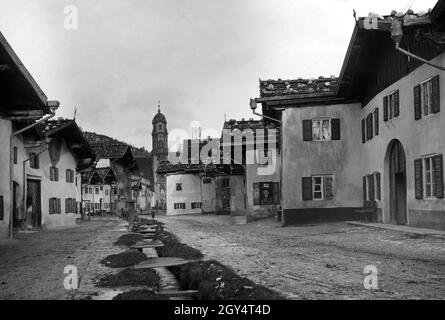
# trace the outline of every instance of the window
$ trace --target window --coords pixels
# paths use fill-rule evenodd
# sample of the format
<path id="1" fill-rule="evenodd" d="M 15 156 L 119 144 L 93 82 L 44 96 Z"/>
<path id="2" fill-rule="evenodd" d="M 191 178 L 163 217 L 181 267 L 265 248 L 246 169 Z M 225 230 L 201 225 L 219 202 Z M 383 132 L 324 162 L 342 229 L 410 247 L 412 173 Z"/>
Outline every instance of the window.
<path id="1" fill-rule="evenodd" d="M 107 188 L 105 191 L 105 195 L 108 196 L 109 195 L 109 191 Z"/>
<path id="2" fill-rule="evenodd" d="M 333 191 L 333 175 L 318 175 L 317 176 L 307 177 L 302 177 L 302 200 L 332 200 L 334 196 Z"/>
<path id="3" fill-rule="evenodd" d="M 386 121 L 390 120 L 399 116 L 399 109 L 400 111 L 399 102 L 399 90 L 395 90 L 383 98 L 383 103 L 384 121 Z"/>
<path id="4" fill-rule="evenodd" d="M 277 205 L 280 203 L 280 199 L 279 182 L 265 182 L 261 183 L 253 183 L 253 193 L 254 205 Z"/>
<path id="5" fill-rule="evenodd" d="M 194 202 L 196 203 L 191 203 L 191 209 L 201 209 L 202 205 L 202 203 L 200 202 Z"/>
<path id="6" fill-rule="evenodd" d="M 418 85 L 414 86 L 414 117 L 416 121 L 422 118 L 422 116 L 427 116 L 436 113 L 440 112 L 440 94 L 439 79 L 439 75 L 438 75 L 424 81 Z"/>
<path id="7" fill-rule="evenodd" d="M 380 184 L 381 176 L 379 172 L 375 172 L 375 173 L 367 175 L 363 177 L 363 200 L 366 201 L 370 201 L 381 200 L 381 188 Z"/>
<path id="8" fill-rule="evenodd" d="M 415 160 L 415 191 L 417 199 L 425 199 L 444 198 L 443 181 L 443 159 L 442 155 L 434 155 L 428 156 Z"/>
<path id="9" fill-rule="evenodd" d="M 85 187 L 85 194 L 88 194 L 88 189 L 89 188 Z"/>
<path id="10" fill-rule="evenodd" d="M 95 194 L 98 195 L 99 193 L 99 188 L 96 187 L 95 190 Z"/>
<path id="11" fill-rule="evenodd" d="M 432 199 L 436 198 L 440 199 L 444 198 L 443 166 L 443 155 L 429 155 L 414 161 L 415 194 L 415 199 Z"/>
<path id="12" fill-rule="evenodd" d="M 14 147 L 13 150 L 13 163 L 16 164 L 17 164 L 18 160 L 17 155 L 17 147 Z"/>
<path id="13" fill-rule="evenodd" d="M 225 178 L 221 180 L 222 188 L 229 188 L 230 186 L 230 179 L 226 178 Z"/>
<path id="14" fill-rule="evenodd" d="M 50 181 L 59 181 L 59 173 L 58 168 L 54 167 L 50 167 Z"/>
<path id="15" fill-rule="evenodd" d="M 88 193 L 91 194 L 92 194 L 92 189 L 90 186 L 88 189 Z"/>
<path id="16" fill-rule="evenodd" d="M 174 209 L 176 210 L 183 209 L 183 211 L 186 207 L 185 203 L 174 203 Z"/>
<path id="17" fill-rule="evenodd" d="M 100 191 L 103 191 L 103 186 L 100 186 Z"/>
<path id="18" fill-rule="evenodd" d="M 118 194 L 118 189 L 116 188 L 113 189 L 113 194 L 116 195 Z"/>
<path id="19" fill-rule="evenodd" d="M 182 191 L 182 183 L 177 183 L 176 186 L 176 191 Z"/>
<path id="20" fill-rule="evenodd" d="M 77 188 L 78 184 L 78 179 L 76 176 L 75 181 L 75 185 Z"/>
<path id="21" fill-rule="evenodd" d="M 0 221 L 3 220 L 4 220 L 4 211 L 3 196 L 0 196 Z"/>
<path id="22" fill-rule="evenodd" d="M 71 213 L 76 213 L 76 200 L 72 198 L 69 198 L 65 199 L 65 212 L 66 214 Z"/>
<path id="23" fill-rule="evenodd" d="M 223 202 L 223 208 L 226 209 L 230 209 L 231 207 L 231 200 L 229 199 L 224 199 Z"/>
<path id="24" fill-rule="evenodd" d="M 312 120 L 312 127 L 313 141 L 330 141 L 331 139 L 331 120 L 329 119 L 322 119 L 318 120 Z"/>
<path id="25" fill-rule="evenodd" d="M 325 118 L 321 119 L 303 120 L 303 141 L 325 141 L 340 140 L 340 119 L 334 118 Z"/>
<path id="26" fill-rule="evenodd" d="M 29 153 L 30 163 L 30 168 L 35 169 L 39 169 L 39 155 L 38 155 L 35 153 Z"/>
<path id="27" fill-rule="evenodd" d="M 49 199 L 49 213 L 50 215 L 55 214 L 61 214 L 61 199 L 55 198 L 54 197 Z"/>
<path id="28" fill-rule="evenodd" d="M 73 170 L 67 169 L 66 172 L 66 182 L 69 183 L 73 183 L 74 181 L 74 172 Z"/>
<path id="29" fill-rule="evenodd" d="M 432 113 L 431 111 L 432 107 L 432 93 L 433 95 L 432 88 L 432 79 L 428 79 L 428 80 L 422 83 L 421 86 L 421 103 L 422 107 L 423 115 L 426 116 Z"/>

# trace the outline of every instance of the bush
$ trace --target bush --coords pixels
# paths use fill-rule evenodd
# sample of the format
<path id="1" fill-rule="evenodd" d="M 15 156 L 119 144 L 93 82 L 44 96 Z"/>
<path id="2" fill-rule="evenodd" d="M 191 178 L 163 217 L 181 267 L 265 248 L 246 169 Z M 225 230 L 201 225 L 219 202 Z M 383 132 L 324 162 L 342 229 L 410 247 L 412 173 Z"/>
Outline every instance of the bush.
<path id="1" fill-rule="evenodd" d="M 130 290 L 132 291 L 125 292 L 114 297 L 113 300 L 166 300 L 166 298 L 164 298 L 158 295 L 154 292 L 149 290 Z"/>
<path id="2" fill-rule="evenodd" d="M 118 245 L 122 245 L 131 246 L 143 240 L 143 236 L 142 235 L 134 234 L 127 234 L 123 235 L 113 244 Z"/>
<path id="3" fill-rule="evenodd" d="M 180 285 L 183 290 L 199 290 L 199 299 L 204 300 L 229 300 L 233 299 L 238 300 L 281 300 L 285 298 L 280 294 L 263 286 L 257 285 L 250 280 L 239 276 L 231 269 L 214 260 L 209 261 L 202 261 L 190 263 L 179 267 L 171 267 L 170 269 L 178 280 Z"/>
<path id="4" fill-rule="evenodd" d="M 203 256 L 200 251 L 185 244 L 180 243 L 176 237 L 172 234 L 168 232 L 164 231 L 156 235 L 154 239 L 159 240 L 163 242 L 165 246 L 163 247 L 156 248 L 159 257 L 174 257 L 193 260 L 196 259 L 201 259 Z"/>
<path id="5" fill-rule="evenodd" d="M 125 269 L 116 274 L 107 275 L 99 280 L 97 284 L 98 286 L 111 288 L 127 286 L 138 286 L 142 285 L 157 289 L 160 283 L 160 278 L 155 270 L 149 269 L 145 269 L 137 270 L 128 268 L 130 269 Z"/>
<path id="6" fill-rule="evenodd" d="M 147 257 L 142 253 L 136 250 L 130 250 L 132 251 L 128 251 L 121 253 L 108 256 L 102 260 L 101 261 L 102 264 L 109 267 L 116 268 L 120 268 L 132 266 L 141 262 L 147 260 Z"/>

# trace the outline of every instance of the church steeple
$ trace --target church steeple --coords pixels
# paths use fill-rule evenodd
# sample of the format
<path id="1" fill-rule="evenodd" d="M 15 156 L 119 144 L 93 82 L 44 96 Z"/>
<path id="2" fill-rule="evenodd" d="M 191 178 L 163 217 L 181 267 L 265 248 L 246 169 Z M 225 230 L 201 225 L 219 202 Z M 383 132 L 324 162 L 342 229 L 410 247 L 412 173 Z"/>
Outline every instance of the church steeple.
<path id="1" fill-rule="evenodd" d="M 166 159 L 168 152 L 168 139 L 167 122 L 165 116 L 161 112 L 161 105 L 159 100 L 158 102 L 158 111 L 153 119 L 152 123 L 153 127 L 152 136 L 153 150 L 153 154 L 157 156 L 159 160 L 160 159 Z"/>

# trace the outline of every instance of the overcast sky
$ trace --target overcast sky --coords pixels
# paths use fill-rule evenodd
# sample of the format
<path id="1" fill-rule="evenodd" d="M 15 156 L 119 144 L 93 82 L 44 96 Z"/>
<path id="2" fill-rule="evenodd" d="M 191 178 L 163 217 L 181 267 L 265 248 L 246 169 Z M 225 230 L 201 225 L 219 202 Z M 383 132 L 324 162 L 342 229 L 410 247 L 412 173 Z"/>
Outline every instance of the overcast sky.
<path id="1" fill-rule="evenodd" d="M 199 121 L 203 130 L 210 129 L 220 131 L 226 114 L 228 119 L 250 118 L 249 98 L 259 96 L 259 79 L 291 79 L 334 75 L 338 76 L 354 26 L 352 10 L 356 10 L 358 16 L 366 16 L 370 12 L 389 14 L 392 9 L 403 11 L 411 0 L 314 0 L 308 1 L 286 0 L 17 0 L 0 0 L 0 30 L 48 97 L 62 102 L 57 116 L 73 118 L 74 106 L 78 108 L 77 122 L 85 130 L 106 134 L 129 143 L 151 149 L 151 121 L 157 110 L 157 101 L 161 100 L 162 112 L 166 115 L 169 129 L 180 128 L 190 131 L 190 121 Z M 78 30 L 65 30 L 64 25 L 64 9 L 68 4 L 78 7 L 79 25 Z M 437 0 L 416 0 L 412 8 L 417 11 L 433 8 Z"/>

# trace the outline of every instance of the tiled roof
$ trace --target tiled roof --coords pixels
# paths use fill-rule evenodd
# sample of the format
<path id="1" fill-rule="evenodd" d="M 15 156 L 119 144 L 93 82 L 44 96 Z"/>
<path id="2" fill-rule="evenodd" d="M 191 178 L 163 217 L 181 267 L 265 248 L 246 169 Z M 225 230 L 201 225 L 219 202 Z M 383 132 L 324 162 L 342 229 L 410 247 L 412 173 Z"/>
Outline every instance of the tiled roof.
<path id="1" fill-rule="evenodd" d="M 247 120 L 243 119 L 239 120 L 231 119 L 224 123 L 223 129 L 227 129 L 232 130 L 237 129 L 241 130 L 250 129 L 254 130 L 257 129 L 264 129 L 266 128 L 273 129 L 277 128 L 277 124 L 273 123 L 268 123 L 266 126 L 263 120 L 255 120 L 251 119 Z"/>
<path id="2" fill-rule="evenodd" d="M 324 77 L 320 77 L 317 79 L 302 79 L 302 78 L 295 80 L 260 80 L 260 91 L 261 97 L 268 97 L 292 95 L 313 94 L 335 94 L 338 84 L 338 78 L 333 76 L 329 78 Z"/>
<path id="3" fill-rule="evenodd" d="M 129 146 L 124 144 L 108 144 L 100 145 L 96 144 L 98 145 L 91 145 L 91 147 L 94 152 L 99 158 L 108 159 L 117 159 L 122 158 L 125 154 Z"/>

